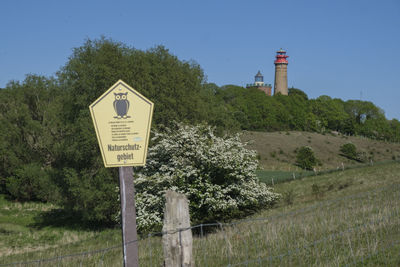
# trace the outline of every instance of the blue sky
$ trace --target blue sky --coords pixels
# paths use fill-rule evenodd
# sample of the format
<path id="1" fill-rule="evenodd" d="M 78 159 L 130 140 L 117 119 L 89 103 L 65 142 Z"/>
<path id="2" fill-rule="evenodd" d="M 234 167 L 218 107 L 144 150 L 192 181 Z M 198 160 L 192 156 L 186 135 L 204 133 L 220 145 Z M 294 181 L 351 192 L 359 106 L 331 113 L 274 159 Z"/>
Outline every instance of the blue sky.
<path id="1" fill-rule="evenodd" d="M 200 64 L 208 78 L 208 82 L 213 82 L 219 85 L 234 84 L 243 86 L 254 81 L 254 76 L 259 69 L 264 75 L 264 81 L 273 84 L 275 52 L 281 47 L 287 50 L 289 56 L 288 85 L 304 90 L 312 99 L 324 94 L 343 99 L 359 99 L 371 101 L 384 110 L 388 119 L 400 117 L 400 0 L 368 0 L 268 1 L 236 0 L 166 1 L 91 1 L 87 0 L 75 1 L 39 0 L 35 1 L 1 0 L 0 5 L 0 87 L 5 87 L 10 80 L 23 80 L 26 74 L 31 73 L 49 76 L 53 75 L 66 63 L 74 48 L 82 45 L 87 38 L 94 39 L 104 36 L 138 49 L 145 50 L 161 44 L 182 60 L 194 60 Z"/>

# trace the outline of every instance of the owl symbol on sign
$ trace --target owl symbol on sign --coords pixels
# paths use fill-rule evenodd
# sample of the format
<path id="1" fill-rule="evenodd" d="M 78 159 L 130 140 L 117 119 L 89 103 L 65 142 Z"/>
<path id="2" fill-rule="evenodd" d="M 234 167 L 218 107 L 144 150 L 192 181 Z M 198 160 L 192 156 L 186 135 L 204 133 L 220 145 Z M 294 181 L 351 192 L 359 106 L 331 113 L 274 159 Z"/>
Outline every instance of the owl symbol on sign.
<path id="1" fill-rule="evenodd" d="M 114 109 L 117 115 L 117 116 L 113 117 L 119 119 L 124 118 L 122 119 L 130 118 L 130 116 L 127 116 L 127 113 L 129 109 L 130 104 L 128 100 L 127 101 L 127 96 L 128 92 L 124 93 L 114 93 L 115 99 L 113 103 Z"/>

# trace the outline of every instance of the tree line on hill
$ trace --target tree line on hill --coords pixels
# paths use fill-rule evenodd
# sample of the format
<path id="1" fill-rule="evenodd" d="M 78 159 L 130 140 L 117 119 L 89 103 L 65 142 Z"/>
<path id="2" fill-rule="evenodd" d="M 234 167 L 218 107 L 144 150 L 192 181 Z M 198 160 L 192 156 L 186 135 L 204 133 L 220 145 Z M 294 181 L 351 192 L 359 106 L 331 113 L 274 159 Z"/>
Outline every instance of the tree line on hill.
<path id="1" fill-rule="evenodd" d="M 289 93 L 287 97 L 279 94 L 274 96 L 267 96 L 261 91 L 255 88 L 245 88 L 233 85 L 223 86 L 219 88 L 214 85 L 207 85 L 215 87 L 215 97 L 219 99 L 229 112 L 233 125 L 238 125 L 239 129 L 248 130 L 272 131 L 295 130 L 317 132 L 323 133 L 329 131 L 335 131 L 349 135 L 361 135 L 372 139 L 392 141 L 396 142 L 400 141 L 400 123 L 397 119 L 389 120 L 385 118 L 384 111 L 369 101 L 352 100 L 344 101 L 337 98 L 333 99 L 326 95 L 321 96 L 315 99 L 308 99 L 308 96 L 302 90 L 294 88 L 289 88 Z"/>
<path id="2" fill-rule="evenodd" d="M 400 123 L 397 119 L 387 120 L 382 110 L 369 101 L 332 99 L 328 96 L 322 96 L 310 100 L 301 89 L 290 88 L 288 96 L 279 95 L 269 96 L 254 88 L 248 89 L 233 85 L 219 86 L 207 82 L 203 71 L 199 65 L 192 61 L 181 61 L 161 45 L 145 51 L 135 49 L 109 39 L 102 38 L 95 40 L 88 40 L 81 46 L 75 49 L 65 65 L 52 77 L 27 75 L 25 81 L 11 81 L 0 93 L 0 192 L 18 200 L 33 200 L 54 202 L 63 206 L 66 210 L 83 217 L 88 221 L 110 222 L 111 214 L 117 207 L 115 190 L 118 176 L 116 168 L 104 168 L 88 106 L 119 79 L 123 80 L 155 103 L 152 129 L 160 129 L 174 121 L 196 124 L 204 122 L 215 126 L 220 134 L 233 131 L 246 130 L 275 131 L 294 130 L 323 132 L 336 131 L 347 134 L 360 135 L 381 140 L 400 141 Z"/>

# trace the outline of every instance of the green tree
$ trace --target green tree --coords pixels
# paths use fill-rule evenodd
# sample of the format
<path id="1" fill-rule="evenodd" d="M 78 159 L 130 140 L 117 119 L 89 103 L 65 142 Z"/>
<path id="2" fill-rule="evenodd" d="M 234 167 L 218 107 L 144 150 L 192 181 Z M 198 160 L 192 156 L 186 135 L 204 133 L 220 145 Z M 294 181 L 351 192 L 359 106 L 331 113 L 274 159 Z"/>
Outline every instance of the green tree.
<path id="1" fill-rule="evenodd" d="M 77 118 L 81 110 L 86 109 L 88 105 L 120 78 L 139 91 L 155 103 L 154 123 L 168 124 L 172 120 L 187 120 L 191 122 L 197 122 L 207 119 L 202 111 L 207 110 L 208 105 L 202 98 L 204 78 L 203 71 L 197 63 L 193 62 L 180 61 L 177 57 L 173 55 L 163 46 L 158 46 L 147 51 L 141 51 L 107 39 L 103 38 L 99 40 L 87 40 L 83 46 L 75 49 L 73 54 L 67 63 L 58 74 L 62 87 L 68 92 L 67 107 L 72 120 Z"/>
<path id="2" fill-rule="evenodd" d="M 77 214 L 87 221 L 96 223 L 113 221 L 113 215 L 118 205 L 116 201 L 118 194 L 115 190 L 118 175 L 115 169 L 104 169 L 88 107 L 95 100 L 107 89 L 118 80 L 122 79 L 155 103 L 153 122 L 153 128 L 168 125 L 174 120 L 196 123 L 206 120 L 210 117 L 217 121 L 216 116 L 210 113 L 222 110 L 209 107 L 216 101 L 207 101 L 213 98 L 213 91 L 204 86 L 205 77 L 199 65 L 194 62 L 181 61 L 161 45 L 147 51 L 143 51 L 128 47 L 117 42 L 103 38 L 98 40 L 88 40 L 82 46 L 75 49 L 68 62 L 57 74 L 64 94 L 62 121 L 65 125 L 65 137 L 59 145 L 62 151 L 57 166 L 57 180 L 62 193 L 61 204 L 68 210 Z"/>
<path id="3" fill-rule="evenodd" d="M 356 134 L 360 134 L 371 138 L 384 140 L 389 137 L 388 132 L 390 132 L 390 128 L 389 124 L 384 115 L 383 110 L 376 106 L 371 102 L 367 101 L 353 100 L 348 100 L 345 104 L 345 109 L 348 114 L 353 122 L 355 131 Z"/>
<path id="4" fill-rule="evenodd" d="M 312 109 L 312 113 L 316 116 L 322 127 L 332 130 L 345 132 L 346 121 L 350 119 L 349 115 L 346 112 L 344 108 L 344 102 L 339 99 L 333 99 L 328 96 L 324 95 L 319 97 L 314 100 L 310 100 L 311 107 Z"/>
<path id="5" fill-rule="evenodd" d="M 315 156 L 313 151 L 312 148 L 307 146 L 303 146 L 298 149 L 296 156 L 296 164 L 300 167 L 307 170 L 313 170 L 313 169 L 319 162 L 319 161 Z"/>
<path id="6" fill-rule="evenodd" d="M 306 93 L 300 89 L 293 87 L 288 89 L 288 94 L 289 96 L 293 96 L 296 95 L 301 97 L 305 100 L 308 100 L 308 97 Z"/>
<path id="7" fill-rule="evenodd" d="M 62 137 L 59 116 L 61 111 L 60 104 L 60 92 L 56 80 L 34 75 L 28 75 L 22 83 L 14 82 L 9 83 L 6 88 L 0 91 L 0 131 L 0 190 L 18 199 L 25 200 L 40 200 L 45 201 L 56 198 L 57 191 L 50 175 L 57 159 L 57 151 L 58 143 Z"/>
<path id="8" fill-rule="evenodd" d="M 284 109 L 289 115 L 287 123 L 287 128 L 291 130 L 300 130 L 313 131 L 317 129 L 317 122 L 311 111 L 310 107 L 309 102 L 303 95 L 298 93 L 295 93 L 288 96 L 279 94 L 273 97 L 284 106 Z"/>
<path id="9" fill-rule="evenodd" d="M 390 130 L 389 131 L 389 132 L 390 135 L 388 139 L 393 141 L 400 142 L 400 121 L 396 119 L 393 119 L 388 122 Z"/>
<path id="10" fill-rule="evenodd" d="M 384 114 L 382 110 L 377 107 L 371 102 L 367 101 L 353 100 L 348 100 L 345 104 L 345 109 L 348 114 L 353 118 L 355 119 L 356 123 L 360 124 L 370 119 L 378 119 L 384 117 Z"/>
<path id="11" fill-rule="evenodd" d="M 240 124 L 235 118 L 232 106 L 226 105 L 225 101 L 219 96 L 220 92 L 225 90 L 219 87 L 213 83 L 207 83 L 203 85 L 202 97 L 205 103 L 208 103 L 208 105 L 204 112 L 208 123 L 216 127 L 216 132 L 220 135 L 227 132 L 235 132 L 241 129 Z"/>
<path id="12" fill-rule="evenodd" d="M 357 150 L 355 145 L 351 143 L 347 143 L 345 144 L 344 144 L 340 147 L 340 151 L 342 155 L 350 159 L 356 160 L 357 158 Z"/>

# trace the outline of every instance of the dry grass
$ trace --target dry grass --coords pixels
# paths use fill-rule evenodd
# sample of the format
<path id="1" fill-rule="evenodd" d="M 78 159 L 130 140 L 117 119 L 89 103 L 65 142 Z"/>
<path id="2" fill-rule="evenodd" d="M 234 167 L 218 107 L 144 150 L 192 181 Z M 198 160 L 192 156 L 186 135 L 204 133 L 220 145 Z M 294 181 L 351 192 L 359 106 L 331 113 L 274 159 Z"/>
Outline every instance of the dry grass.
<path id="1" fill-rule="evenodd" d="M 341 166 L 343 162 L 345 166 L 361 164 L 355 161 L 347 159 L 339 154 L 340 145 L 351 142 L 356 146 L 359 152 L 365 152 L 367 158 L 371 158 L 374 162 L 387 160 L 400 159 L 400 144 L 373 140 L 365 138 L 332 134 L 326 134 L 324 135 L 316 133 L 292 131 L 293 132 L 257 132 L 245 131 L 242 136 L 242 140 L 250 143 L 248 147 L 257 151 L 260 157 L 260 168 L 267 170 L 276 170 L 293 171 L 300 170 L 294 165 L 296 157 L 295 149 L 302 146 L 311 146 L 313 149 L 317 158 L 321 160 L 322 166 L 317 167 L 321 170 L 333 169 Z"/>

